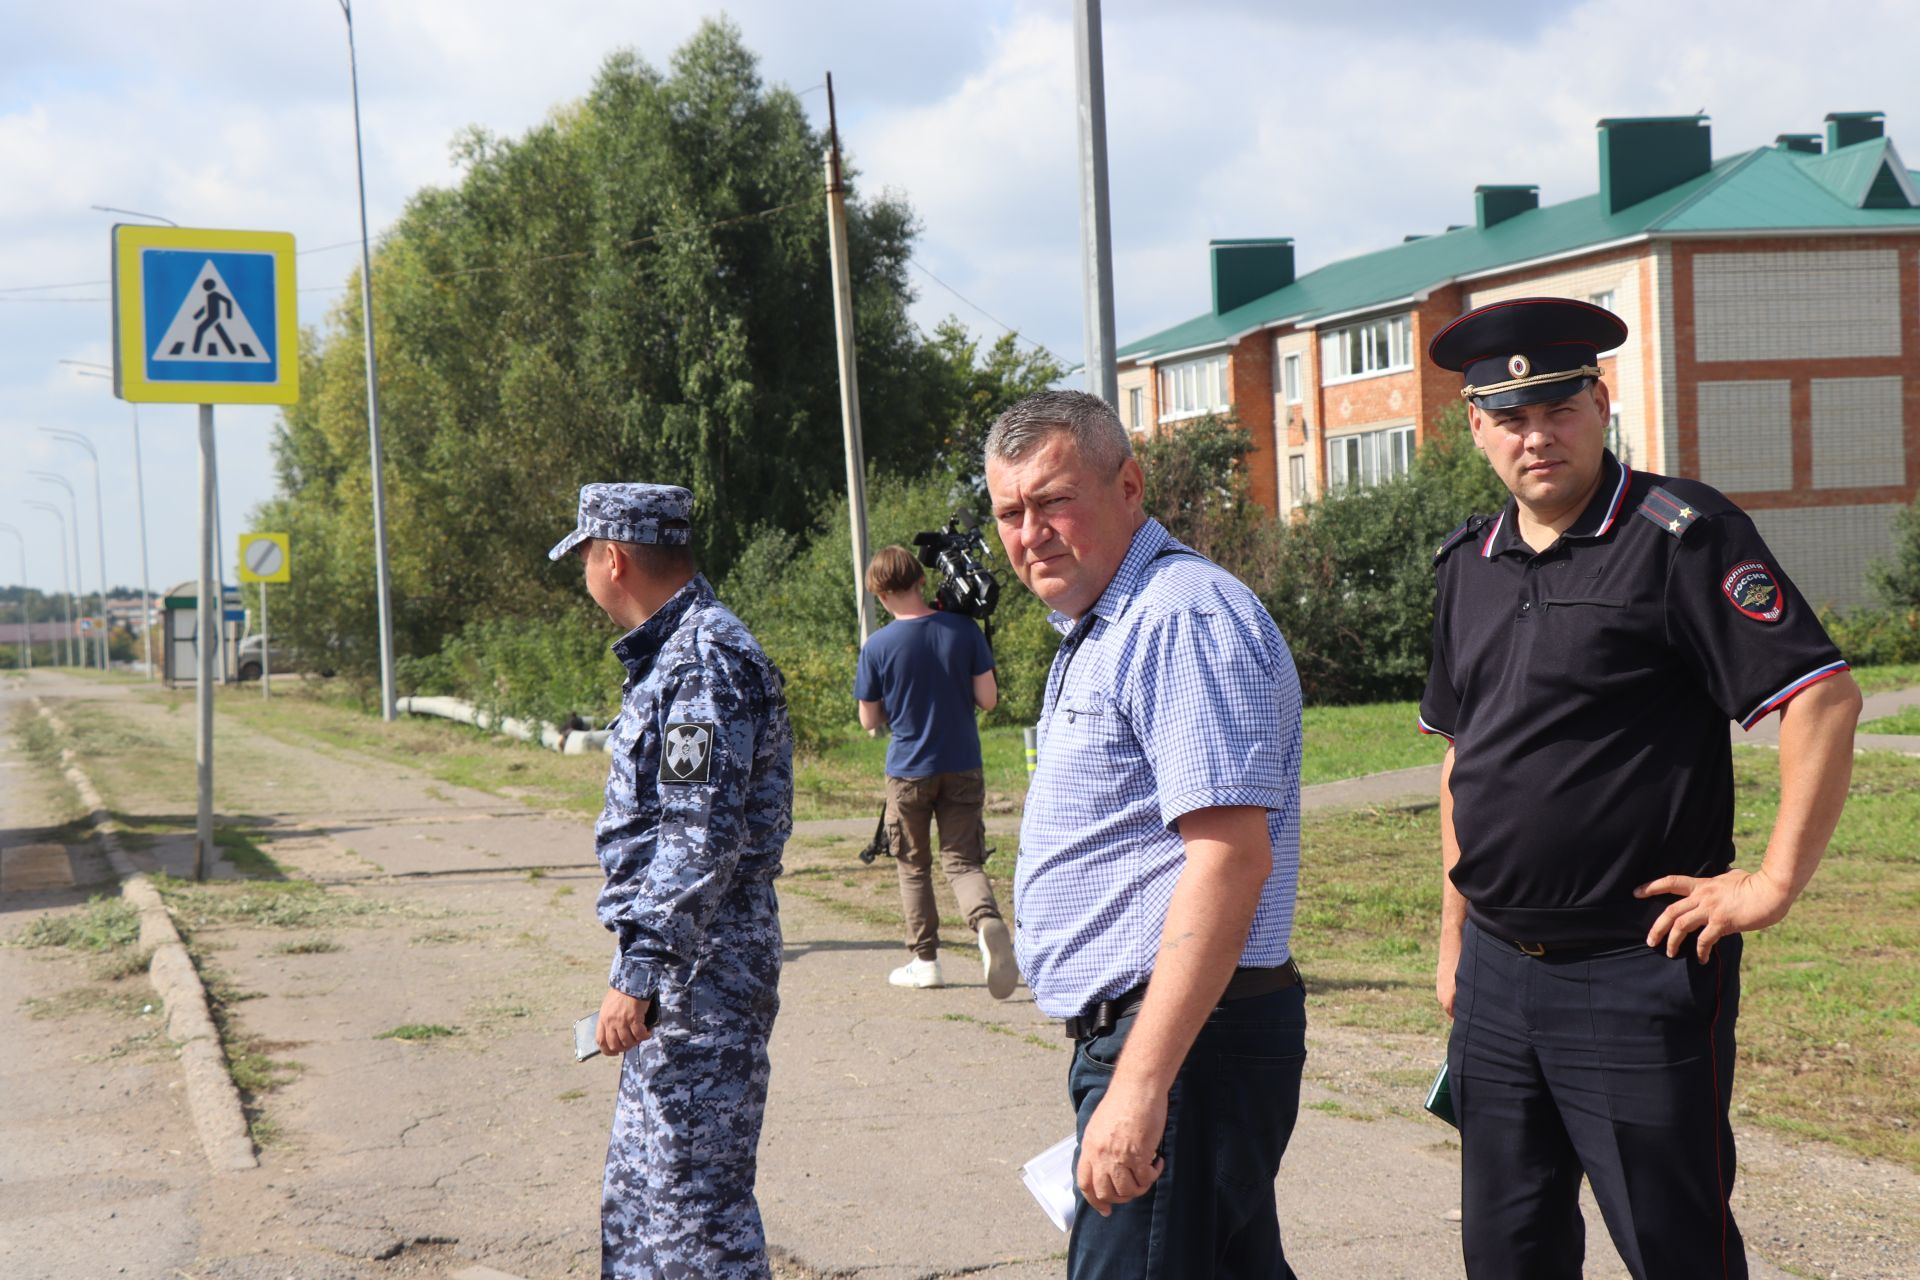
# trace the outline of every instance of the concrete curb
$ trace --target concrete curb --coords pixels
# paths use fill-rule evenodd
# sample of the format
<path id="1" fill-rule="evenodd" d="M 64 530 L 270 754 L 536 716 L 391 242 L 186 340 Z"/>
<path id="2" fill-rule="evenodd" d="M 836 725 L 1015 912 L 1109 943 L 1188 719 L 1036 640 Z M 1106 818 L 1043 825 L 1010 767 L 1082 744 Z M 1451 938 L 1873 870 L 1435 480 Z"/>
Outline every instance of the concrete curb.
<path id="1" fill-rule="evenodd" d="M 70 747 L 61 748 L 65 776 L 87 806 L 114 873 L 122 882 L 122 895 L 140 911 L 140 946 L 152 952 L 148 976 L 167 1013 L 167 1035 L 180 1045 L 180 1059 L 190 1110 L 205 1153 L 214 1171 L 241 1171 L 259 1167 L 238 1092 L 232 1081 L 204 987 L 160 894 L 146 874 L 135 868 L 121 844 L 105 804 Z M 59 736 L 71 738 L 71 730 L 36 696 L 36 711 Z"/>

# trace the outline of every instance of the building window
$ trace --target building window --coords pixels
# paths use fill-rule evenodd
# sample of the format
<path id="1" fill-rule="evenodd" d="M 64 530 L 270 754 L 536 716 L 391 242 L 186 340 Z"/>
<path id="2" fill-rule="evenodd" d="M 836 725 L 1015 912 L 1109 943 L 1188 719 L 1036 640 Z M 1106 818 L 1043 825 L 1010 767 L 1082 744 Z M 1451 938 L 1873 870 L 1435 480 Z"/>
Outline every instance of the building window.
<path id="1" fill-rule="evenodd" d="M 1227 356 L 1220 355 L 1163 366 L 1158 371 L 1160 382 L 1160 416 L 1162 421 L 1225 411 L 1228 407 L 1227 394 Z"/>
<path id="2" fill-rule="evenodd" d="M 1593 305 L 1611 312 L 1618 312 L 1615 304 L 1616 298 L 1614 289 L 1590 294 L 1589 301 Z"/>
<path id="3" fill-rule="evenodd" d="M 1284 355 L 1282 362 L 1282 376 L 1284 402 L 1290 405 L 1302 403 L 1302 357 L 1298 352 Z"/>
<path id="4" fill-rule="evenodd" d="M 1328 489 L 1369 487 L 1408 474 L 1412 463 L 1414 428 L 1409 426 L 1344 435 L 1327 440 L 1328 474 Z"/>
<path id="5" fill-rule="evenodd" d="M 1307 476 L 1305 455 L 1291 455 L 1289 462 L 1289 507 L 1298 507 L 1304 504 L 1307 496 Z"/>
<path id="6" fill-rule="evenodd" d="M 1632 467 L 1633 463 L 1631 444 L 1624 436 L 1621 415 L 1616 411 L 1610 414 L 1606 435 L 1606 446 L 1624 466 Z"/>
<path id="7" fill-rule="evenodd" d="M 1140 432 L 1145 430 L 1144 388 L 1136 387 L 1128 390 L 1128 407 L 1129 415 L 1127 425 L 1131 431 Z"/>
<path id="8" fill-rule="evenodd" d="M 1410 317 L 1401 315 L 1326 331 L 1321 336 L 1322 382 L 1331 382 L 1402 370 L 1411 369 Z"/>

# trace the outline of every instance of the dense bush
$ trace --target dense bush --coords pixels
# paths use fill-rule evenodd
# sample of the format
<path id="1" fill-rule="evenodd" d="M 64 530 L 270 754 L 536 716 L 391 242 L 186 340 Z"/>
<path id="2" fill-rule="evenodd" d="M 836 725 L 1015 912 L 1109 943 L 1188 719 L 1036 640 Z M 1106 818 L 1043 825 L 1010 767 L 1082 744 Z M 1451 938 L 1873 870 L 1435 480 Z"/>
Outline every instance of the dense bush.
<path id="1" fill-rule="evenodd" d="M 1920 609 L 1920 496 L 1896 516 L 1894 526 L 1894 552 L 1891 558 L 1871 566 L 1870 578 L 1877 594 L 1888 607 L 1895 610 Z"/>
<path id="2" fill-rule="evenodd" d="M 785 673 L 796 738 L 806 748 L 832 740 L 857 721 L 852 693 L 858 650 L 851 535 L 844 497 L 825 505 L 805 542 L 779 530 L 764 530 L 751 541 L 720 589 L 722 598 L 740 615 Z M 994 722 L 1029 722 L 1036 716 L 1046 670 L 1059 639 L 1045 620 L 1045 611 L 1013 578 L 990 534 L 991 566 L 1002 583 L 1001 604 L 995 615 L 994 645 L 1003 700 L 992 716 Z M 941 527 L 957 507 L 984 518 L 985 504 L 960 477 L 944 474 L 916 480 L 873 475 L 867 487 L 870 548 L 896 543 L 911 547 L 914 533 Z M 929 588 L 938 575 L 929 571 Z M 881 609 L 875 622 L 887 621 Z"/>
<path id="3" fill-rule="evenodd" d="M 1822 620 L 1842 655 L 1854 666 L 1864 666 L 1920 662 L 1920 609 L 1864 608 L 1822 612 Z"/>
<path id="4" fill-rule="evenodd" d="M 1269 563 L 1256 584 L 1292 649 L 1306 696 L 1313 703 L 1350 703 L 1417 696 L 1424 683 L 1430 658 L 1434 592 L 1433 558 L 1437 546 L 1471 514 L 1496 512 L 1509 496 L 1467 434 L 1465 411 L 1456 407 L 1439 417 L 1409 476 L 1370 488 L 1337 491 L 1304 508 L 1301 518 L 1276 530 Z"/>

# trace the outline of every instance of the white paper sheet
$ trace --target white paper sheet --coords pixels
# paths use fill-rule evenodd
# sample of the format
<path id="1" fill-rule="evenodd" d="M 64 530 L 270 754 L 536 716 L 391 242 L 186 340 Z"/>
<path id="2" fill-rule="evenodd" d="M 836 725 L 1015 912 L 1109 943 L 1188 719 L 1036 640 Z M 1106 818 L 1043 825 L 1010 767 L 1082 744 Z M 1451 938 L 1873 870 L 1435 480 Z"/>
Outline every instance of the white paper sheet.
<path id="1" fill-rule="evenodd" d="M 1070 1134 L 1030 1160 L 1022 1167 L 1021 1176 L 1027 1188 L 1056 1227 L 1063 1232 L 1069 1231 L 1075 1216 L 1077 1201 L 1074 1173 L 1076 1134 Z"/>

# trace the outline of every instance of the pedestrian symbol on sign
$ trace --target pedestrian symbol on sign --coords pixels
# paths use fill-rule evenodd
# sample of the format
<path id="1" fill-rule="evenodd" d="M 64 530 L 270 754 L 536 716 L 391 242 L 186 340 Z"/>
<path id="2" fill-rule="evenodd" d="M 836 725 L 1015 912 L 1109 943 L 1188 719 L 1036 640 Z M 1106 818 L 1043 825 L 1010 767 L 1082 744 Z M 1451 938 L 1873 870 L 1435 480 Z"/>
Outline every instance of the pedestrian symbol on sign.
<path id="1" fill-rule="evenodd" d="M 207 257 L 152 354 L 153 361 L 244 363 L 271 363 L 270 357 L 213 259 Z"/>

